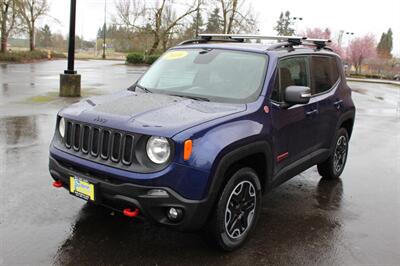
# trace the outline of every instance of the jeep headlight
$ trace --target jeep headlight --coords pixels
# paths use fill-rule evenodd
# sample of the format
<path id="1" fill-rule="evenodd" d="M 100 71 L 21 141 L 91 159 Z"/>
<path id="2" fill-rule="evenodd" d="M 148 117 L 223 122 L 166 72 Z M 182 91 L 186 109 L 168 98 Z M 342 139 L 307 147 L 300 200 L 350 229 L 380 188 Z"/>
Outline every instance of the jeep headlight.
<path id="1" fill-rule="evenodd" d="M 58 129 L 60 134 L 63 139 L 65 135 L 65 120 L 62 116 L 61 119 L 59 121 L 59 125 Z"/>
<path id="2" fill-rule="evenodd" d="M 148 139 L 146 146 L 146 150 L 148 158 L 153 162 L 157 164 L 162 164 L 168 161 L 169 158 L 171 153 L 171 149 L 169 141 L 165 138 L 163 137 L 159 137 L 153 136 Z"/>

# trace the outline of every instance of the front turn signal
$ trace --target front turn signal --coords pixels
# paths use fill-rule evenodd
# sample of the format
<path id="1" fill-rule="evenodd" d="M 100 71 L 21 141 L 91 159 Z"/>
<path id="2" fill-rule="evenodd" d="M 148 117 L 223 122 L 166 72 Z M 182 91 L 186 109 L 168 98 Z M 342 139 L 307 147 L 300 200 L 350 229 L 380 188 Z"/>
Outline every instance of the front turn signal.
<path id="1" fill-rule="evenodd" d="M 184 160 L 187 161 L 190 159 L 192 152 L 192 147 L 193 145 L 192 140 L 186 140 L 184 143 Z"/>

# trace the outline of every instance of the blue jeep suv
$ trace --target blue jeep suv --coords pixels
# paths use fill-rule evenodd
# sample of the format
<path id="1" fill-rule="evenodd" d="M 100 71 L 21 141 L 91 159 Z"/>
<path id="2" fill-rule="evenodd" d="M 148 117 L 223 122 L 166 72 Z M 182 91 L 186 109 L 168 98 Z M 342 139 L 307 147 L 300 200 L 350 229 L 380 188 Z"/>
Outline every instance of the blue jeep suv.
<path id="1" fill-rule="evenodd" d="M 326 46 L 328 41 L 295 37 L 277 37 L 278 42 L 271 45 L 249 42 L 248 39 L 274 39 L 264 36 L 204 34 L 193 40 L 186 41 L 168 51 L 157 60 L 139 80 L 129 88 L 111 95 L 90 98 L 62 109 L 57 116 L 57 126 L 50 148 L 49 170 L 55 187 L 64 187 L 73 195 L 118 211 L 129 217 L 141 216 L 157 223 L 181 230 L 204 229 L 214 242 L 224 250 L 232 250 L 242 245 L 254 228 L 261 209 L 263 194 L 312 166 L 317 165 L 319 173 L 326 178 L 339 178 L 344 168 L 355 115 L 355 109 L 342 67 L 341 59 Z"/>

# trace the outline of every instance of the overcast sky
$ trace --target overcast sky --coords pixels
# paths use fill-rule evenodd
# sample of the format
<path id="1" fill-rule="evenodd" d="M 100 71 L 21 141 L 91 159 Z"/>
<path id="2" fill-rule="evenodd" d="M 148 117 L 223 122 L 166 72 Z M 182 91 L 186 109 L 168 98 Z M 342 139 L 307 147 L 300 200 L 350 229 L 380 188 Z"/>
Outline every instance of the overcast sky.
<path id="1" fill-rule="evenodd" d="M 394 48 L 393 53 L 400 56 L 400 15 L 399 17 L 400 4 L 400 0 L 359 1 L 351 0 L 322 1 L 310 0 L 303 1 L 295 0 L 274 1 L 266 0 L 247 0 L 253 7 L 258 17 L 260 34 L 275 34 L 273 29 L 281 11 L 290 10 L 292 16 L 300 17 L 304 18 L 295 27 L 299 32 L 308 28 L 318 27 L 322 28 L 329 27 L 335 36 L 340 30 L 352 32 L 357 36 L 361 36 L 368 33 L 374 33 L 378 41 L 382 33 L 391 27 L 394 34 Z M 82 35 L 87 39 L 95 39 L 99 27 L 103 24 L 104 10 L 104 0 L 77 0 L 77 27 L 76 31 L 77 35 Z M 47 19 L 40 22 L 42 25 L 46 23 L 50 24 L 54 32 L 58 31 L 64 34 L 68 33 L 69 13 L 69 0 L 50 0 L 51 6 L 51 16 L 58 19 L 61 24 L 57 24 Z M 108 7 L 107 17 L 110 21 L 114 14 L 114 4 L 115 0 L 106 0 Z M 344 39 L 344 44 L 349 40 Z"/>

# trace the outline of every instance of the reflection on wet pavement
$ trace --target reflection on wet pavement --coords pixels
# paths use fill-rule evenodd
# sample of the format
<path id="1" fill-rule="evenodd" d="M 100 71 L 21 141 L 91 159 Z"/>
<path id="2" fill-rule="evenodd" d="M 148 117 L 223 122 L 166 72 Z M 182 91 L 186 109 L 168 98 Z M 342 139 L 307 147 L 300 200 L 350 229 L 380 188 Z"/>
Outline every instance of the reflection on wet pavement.
<path id="1" fill-rule="evenodd" d="M 400 98 L 400 90 L 389 86 L 357 83 L 351 83 L 352 88 L 366 93 L 352 93 L 358 110 L 346 168 L 340 180 L 321 179 L 314 167 L 277 188 L 264 197 L 261 215 L 253 236 L 243 248 L 233 253 L 223 253 L 209 246 L 202 232 L 187 233 L 177 232 L 139 220 L 130 220 L 101 207 L 90 205 L 79 199 L 70 196 L 67 191 L 52 188 L 47 166 L 48 160 L 48 146 L 52 137 L 57 110 L 77 99 L 59 99 L 51 104 L 20 100 L 37 95 L 45 95 L 53 90 L 59 73 L 64 67 L 64 61 L 27 65 L 0 65 L 0 265 L 195 265 L 399 265 L 400 257 L 400 165 L 400 124 L 399 113 L 396 109 Z M 144 70 L 109 62 L 80 62 L 87 83 L 100 88 L 95 91 L 99 93 L 113 92 L 128 86 Z M 11 79 L 11 72 L 22 76 L 19 80 Z M 116 75 L 106 75 L 112 65 Z M 32 71 L 37 74 L 31 75 L 25 71 Z"/>
<path id="2" fill-rule="evenodd" d="M 196 264 L 223 264 L 247 265 L 268 263 L 275 264 L 299 264 L 309 265 L 310 261 L 315 261 L 316 265 L 331 257 L 338 248 L 335 242 L 341 230 L 341 219 L 335 215 L 310 206 L 316 205 L 330 211 L 339 210 L 342 193 L 342 183 L 339 179 L 335 181 L 321 179 L 315 188 L 315 181 L 306 179 L 295 181 L 271 193 L 264 201 L 264 208 L 255 233 L 252 240 L 240 250 L 231 254 L 222 253 L 210 248 L 206 239 L 201 232 L 193 233 L 187 233 L 177 232 L 153 225 L 145 221 L 129 220 L 119 215 L 113 215 L 106 209 L 87 204 L 81 209 L 70 236 L 58 249 L 55 261 L 60 265 L 89 264 L 93 261 L 100 261 L 105 264 L 112 264 L 117 261 L 121 264 L 128 264 L 133 261 L 138 265 L 154 265 L 158 264 L 177 265 L 190 265 L 196 257 Z M 303 262 L 299 261 L 301 253 L 306 253 L 309 247 L 314 250 L 314 255 L 307 255 Z M 296 192 L 300 186 L 300 192 Z"/>

